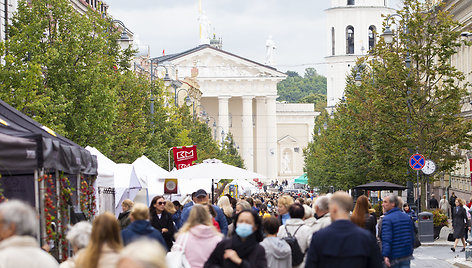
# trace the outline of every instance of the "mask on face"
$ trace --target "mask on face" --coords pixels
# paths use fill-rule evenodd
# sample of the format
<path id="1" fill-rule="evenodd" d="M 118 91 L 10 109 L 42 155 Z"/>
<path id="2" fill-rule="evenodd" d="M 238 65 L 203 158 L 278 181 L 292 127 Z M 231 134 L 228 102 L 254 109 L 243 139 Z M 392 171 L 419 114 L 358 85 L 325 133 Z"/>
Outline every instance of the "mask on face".
<path id="1" fill-rule="evenodd" d="M 237 224 L 236 231 L 235 229 L 236 234 L 242 238 L 245 238 L 249 236 L 253 233 L 253 227 L 251 224 L 241 223 L 239 224 Z"/>
<path id="2" fill-rule="evenodd" d="M 267 205 L 269 209 L 270 208 L 273 206 L 270 204 Z"/>

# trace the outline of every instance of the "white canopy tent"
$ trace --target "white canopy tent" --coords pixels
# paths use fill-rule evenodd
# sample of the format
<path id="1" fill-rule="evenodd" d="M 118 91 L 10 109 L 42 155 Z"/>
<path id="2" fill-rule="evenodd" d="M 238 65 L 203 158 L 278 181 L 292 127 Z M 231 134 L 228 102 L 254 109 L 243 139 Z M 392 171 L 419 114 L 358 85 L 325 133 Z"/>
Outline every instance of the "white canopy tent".
<path id="1" fill-rule="evenodd" d="M 115 199 L 115 214 L 118 215 L 122 210 L 121 204 L 125 199 L 129 199 L 133 200 L 142 187 L 140 183 L 136 174 L 134 166 L 131 164 L 117 164 L 115 168 L 114 177 Z"/>
<path id="2" fill-rule="evenodd" d="M 211 189 L 212 182 L 217 182 L 221 179 L 232 179 L 251 180 L 256 178 L 261 179 L 267 178 L 265 176 L 240 168 L 223 163 L 217 159 L 209 159 L 203 161 L 203 163 L 194 165 L 183 169 L 174 170 L 169 174 L 170 178 L 177 178 L 179 181 L 179 186 L 181 194 L 188 194 L 193 192 L 198 189 L 203 189 L 209 192 Z"/>
<path id="3" fill-rule="evenodd" d="M 96 182 L 98 187 L 113 187 L 114 183 L 114 172 L 116 165 L 116 163 L 108 158 L 95 148 L 93 147 L 87 146 L 85 149 L 89 151 L 91 154 L 96 156 L 97 158 L 97 171 L 98 173 Z"/>
<path id="4" fill-rule="evenodd" d="M 142 191 L 140 193 L 141 196 L 144 192 L 145 198 L 140 198 L 145 200 L 138 200 L 149 204 L 151 198 L 157 195 L 164 195 L 164 188 L 165 178 L 169 178 L 169 172 L 159 166 L 153 162 L 145 156 L 141 156 L 132 163 L 135 169 L 136 174 L 139 181 L 143 188 L 146 188 L 146 192 Z"/>

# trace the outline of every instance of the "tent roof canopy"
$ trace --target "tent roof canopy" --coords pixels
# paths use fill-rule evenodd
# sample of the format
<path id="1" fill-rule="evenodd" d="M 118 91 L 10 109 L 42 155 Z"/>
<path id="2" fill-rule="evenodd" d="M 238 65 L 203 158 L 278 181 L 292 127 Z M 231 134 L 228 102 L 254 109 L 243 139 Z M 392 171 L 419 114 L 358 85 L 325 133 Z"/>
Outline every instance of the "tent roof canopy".
<path id="1" fill-rule="evenodd" d="M 0 172 L 11 174 L 31 174 L 36 168 L 41 168 L 59 170 L 71 174 L 77 174 L 82 173 L 88 175 L 96 175 L 97 171 L 97 161 L 88 151 L 66 138 L 59 135 L 50 129 L 40 124 L 1 100 L 0 101 L 0 133 L 11 137 L 8 142 L 4 138 L 0 143 L 5 148 L 10 148 L 6 152 L 11 155 L 0 154 Z M 37 144 L 32 147 L 26 148 L 15 145 L 19 142 L 24 142 L 16 138 L 28 138 Z M 29 165 L 17 165 L 22 161 L 26 161 Z"/>
<path id="2" fill-rule="evenodd" d="M 354 189 L 369 190 L 375 191 L 380 190 L 402 190 L 406 189 L 406 186 L 404 186 L 388 182 L 380 181 L 377 181 L 373 182 L 361 185 L 354 187 Z"/>

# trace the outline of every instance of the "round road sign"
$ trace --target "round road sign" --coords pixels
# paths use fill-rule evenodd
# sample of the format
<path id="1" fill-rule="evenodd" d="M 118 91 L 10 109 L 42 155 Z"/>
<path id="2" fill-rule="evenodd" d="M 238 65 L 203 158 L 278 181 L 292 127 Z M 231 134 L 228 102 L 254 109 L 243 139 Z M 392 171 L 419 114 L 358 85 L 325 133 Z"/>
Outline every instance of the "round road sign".
<path id="1" fill-rule="evenodd" d="M 410 157 L 409 162 L 410 167 L 415 170 L 421 170 L 425 165 L 425 157 L 420 154 L 415 154 Z"/>

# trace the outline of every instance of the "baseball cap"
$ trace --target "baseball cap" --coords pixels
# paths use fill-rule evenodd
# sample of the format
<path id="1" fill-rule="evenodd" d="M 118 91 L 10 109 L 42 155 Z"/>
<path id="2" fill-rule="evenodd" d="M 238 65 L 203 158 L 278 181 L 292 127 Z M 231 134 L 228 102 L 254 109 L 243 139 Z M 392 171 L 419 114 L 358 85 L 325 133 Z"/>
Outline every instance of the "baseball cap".
<path id="1" fill-rule="evenodd" d="M 195 197 L 206 196 L 207 196 L 207 192 L 205 190 L 201 189 L 197 190 L 195 193 Z"/>

